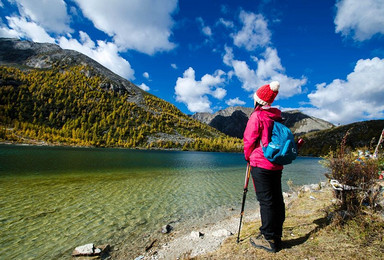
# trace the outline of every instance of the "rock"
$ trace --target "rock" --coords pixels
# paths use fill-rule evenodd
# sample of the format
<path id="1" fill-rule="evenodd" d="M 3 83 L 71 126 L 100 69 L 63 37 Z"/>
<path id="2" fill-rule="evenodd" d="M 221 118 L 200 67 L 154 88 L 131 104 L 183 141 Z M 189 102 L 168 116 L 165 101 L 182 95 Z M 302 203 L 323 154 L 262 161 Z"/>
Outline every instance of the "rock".
<path id="1" fill-rule="evenodd" d="M 108 244 L 104 245 L 100 245 L 96 247 L 95 247 L 93 243 L 92 243 L 81 246 L 77 247 L 76 247 L 72 254 L 73 257 L 84 256 L 98 256 L 102 254 L 107 252 L 110 248 L 110 247 Z"/>
<path id="2" fill-rule="evenodd" d="M 74 256 L 78 256 L 93 255 L 94 251 L 95 248 L 93 243 L 91 243 L 89 244 L 83 245 L 75 248 L 75 249 L 72 254 Z"/>
<path id="3" fill-rule="evenodd" d="M 226 237 L 231 235 L 233 234 L 229 231 L 225 229 L 222 229 L 212 232 L 212 235 L 216 237 Z"/>
<path id="4" fill-rule="evenodd" d="M 194 239 L 203 238 L 204 237 L 204 233 L 203 233 L 196 231 L 192 231 L 191 233 L 191 237 Z"/>
<path id="5" fill-rule="evenodd" d="M 302 192 L 308 192 L 317 191 L 321 190 L 322 185 L 320 184 L 310 184 L 308 185 L 303 185 L 301 189 Z"/>
<path id="6" fill-rule="evenodd" d="M 317 184 L 311 184 L 310 186 L 311 190 L 316 190 L 316 191 L 321 189 L 321 185 Z"/>
<path id="7" fill-rule="evenodd" d="M 137 257 L 133 260 L 140 260 L 144 259 L 144 256 L 141 255 Z"/>
<path id="8" fill-rule="evenodd" d="M 310 199 L 315 200 L 317 199 L 313 196 L 310 196 Z"/>
<path id="9" fill-rule="evenodd" d="M 167 224 L 166 226 L 165 224 L 162 228 L 161 232 L 164 234 L 170 233 L 172 231 L 173 227 L 171 225 Z"/>
<path id="10" fill-rule="evenodd" d="M 283 196 L 284 198 L 288 198 L 292 196 L 290 193 L 284 192 L 283 191 Z"/>

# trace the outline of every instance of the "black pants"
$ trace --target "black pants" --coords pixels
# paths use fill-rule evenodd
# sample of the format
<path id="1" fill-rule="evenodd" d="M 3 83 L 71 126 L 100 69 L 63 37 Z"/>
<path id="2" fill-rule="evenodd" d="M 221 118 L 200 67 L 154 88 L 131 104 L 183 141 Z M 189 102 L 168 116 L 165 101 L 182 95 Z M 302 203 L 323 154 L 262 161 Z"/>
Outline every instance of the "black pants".
<path id="1" fill-rule="evenodd" d="M 251 172 L 256 191 L 256 195 L 260 205 L 260 210 L 261 220 L 262 224 L 260 228 L 260 232 L 264 235 L 266 239 L 281 240 L 282 235 L 283 223 L 285 219 L 285 206 L 282 193 L 281 181 L 282 171 L 272 171 L 256 167 L 252 167 Z"/>

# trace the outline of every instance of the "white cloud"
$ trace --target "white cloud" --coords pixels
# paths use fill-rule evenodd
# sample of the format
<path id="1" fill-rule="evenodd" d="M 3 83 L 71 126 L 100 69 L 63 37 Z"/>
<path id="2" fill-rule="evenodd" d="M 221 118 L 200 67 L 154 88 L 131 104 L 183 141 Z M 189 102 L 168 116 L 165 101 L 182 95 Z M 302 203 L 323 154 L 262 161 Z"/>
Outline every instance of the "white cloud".
<path id="1" fill-rule="evenodd" d="M 212 31 L 210 27 L 205 25 L 205 24 L 204 20 L 200 17 L 199 16 L 196 20 L 199 22 L 201 27 L 202 33 L 208 37 L 211 37 L 212 35 Z"/>
<path id="2" fill-rule="evenodd" d="M 73 31 L 69 26 L 70 20 L 66 10 L 66 3 L 62 0 L 15 0 L 18 6 L 19 11 L 22 17 L 27 18 L 43 28 L 47 31 L 57 33 L 64 33 Z"/>
<path id="3" fill-rule="evenodd" d="M 78 51 L 101 63 L 101 64 L 117 74 L 127 79 L 134 80 L 134 71 L 131 67 L 130 63 L 119 55 L 117 46 L 113 43 L 109 42 L 99 41 L 98 40 L 96 45 L 85 32 L 80 31 L 80 42 L 75 39 L 68 39 L 62 36 L 59 40 L 59 43 L 62 48 L 66 49 L 70 49 Z"/>
<path id="4" fill-rule="evenodd" d="M 146 84 L 142 83 L 142 84 L 138 86 L 140 88 L 145 91 L 149 91 L 150 90 L 150 86 L 149 88 Z"/>
<path id="5" fill-rule="evenodd" d="M 217 88 L 211 93 L 213 97 L 215 97 L 217 99 L 221 100 L 226 96 L 227 92 L 224 88 L 219 88 L 219 87 Z"/>
<path id="6" fill-rule="evenodd" d="M 189 67 L 183 74 L 183 77 L 178 77 L 175 88 L 176 100 L 183 103 L 187 105 L 189 111 L 194 112 L 212 112 L 211 106 L 211 102 L 209 101 L 208 94 L 218 99 L 222 99 L 226 94 L 226 90 L 217 86 L 221 85 L 224 81 L 224 77 L 225 73 L 221 70 L 217 70 L 213 75 L 207 74 L 202 77 L 200 81 L 195 80 L 195 72 L 193 68 Z"/>
<path id="7" fill-rule="evenodd" d="M 212 36 L 212 31 L 210 27 L 208 26 L 206 26 L 202 28 L 202 30 L 203 34 L 209 37 Z"/>
<path id="8" fill-rule="evenodd" d="M 220 18 L 218 22 L 216 23 L 217 25 L 220 24 L 224 25 L 226 28 L 234 28 L 234 23 L 231 21 L 225 20 L 224 18 Z"/>
<path id="9" fill-rule="evenodd" d="M 348 75 L 346 80 L 336 79 L 328 85 L 324 83 L 317 85 L 317 90 L 307 96 L 314 107 L 310 108 L 299 108 L 305 113 L 318 117 L 336 124 L 340 123 L 343 124 L 361 120 L 378 119 L 384 118 L 384 83 L 384 59 L 376 58 L 371 59 L 359 60 L 356 64 L 354 71 Z"/>
<path id="10" fill-rule="evenodd" d="M 340 33 L 344 36 L 348 36 L 351 35 L 355 40 L 362 41 L 370 39 L 374 35 L 378 33 L 384 34 L 384 1 L 380 0 L 341 0 L 336 3 L 337 13 L 334 21 L 336 26 L 336 32 Z"/>
<path id="11" fill-rule="evenodd" d="M 174 69 L 178 69 L 177 65 L 175 64 L 171 64 L 171 67 Z"/>
<path id="12" fill-rule="evenodd" d="M 245 47 L 249 51 L 255 50 L 258 47 L 263 47 L 268 46 L 270 42 L 271 34 L 268 28 L 267 23 L 262 15 L 260 14 L 249 13 L 242 10 L 240 14 L 240 19 L 243 24 L 242 30 L 233 35 L 234 43 L 237 47 Z"/>
<path id="13" fill-rule="evenodd" d="M 235 97 L 237 98 L 226 100 L 225 103 L 229 106 L 233 106 L 244 105 L 247 103 L 239 99 L 239 97 Z"/>
<path id="14" fill-rule="evenodd" d="M 155 0 L 132 0 L 128 1 L 122 0 L 109 0 L 108 2 L 102 1 L 76 0 L 84 15 L 92 21 L 95 27 L 103 31 L 112 37 L 120 50 L 124 50 L 133 49 L 151 55 L 159 51 L 167 51 L 174 48 L 176 45 L 168 40 L 172 34 L 171 29 L 174 23 L 171 15 L 177 8 L 177 0 L 165 0 L 161 1 Z"/>
<path id="15" fill-rule="evenodd" d="M 251 69 L 245 61 L 236 60 L 233 54 L 233 50 L 229 47 L 225 47 L 226 52 L 223 58 L 223 62 L 227 65 L 232 67 L 235 75 L 242 83 L 242 88 L 249 92 L 254 92 L 261 86 L 269 83 L 272 81 L 276 80 L 280 82 L 280 88 L 278 98 L 290 97 L 301 92 L 301 87 L 306 84 L 306 78 L 296 79 L 288 76 L 284 74 L 284 69 L 278 56 L 276 49 L 270 48 L 268 47 L 262 55 L 262 58 L 253 58 L 257 65 L 257 69 Z"/>
<path id="16" fill-rule="evenodd" d="M 1 27 L 0 30 L 0 37 L 5 38 L 19 38 L 23 37 L 22 33 L 17 31 L 13 29 L 11 29 L 7 27 Z"/>
<path id="17" fill-rule="evenodd" d="M 3 37 L 30 38 L 32 41 L 46 43 L 54 43 L 55 41 L 42 27 L 37 24 L 33 22 L 28 22 L 25 18 L 13 17 L 6 17 L 8 24 L 9 28 L 5 27 L 1 28 L 0 32 L 0 36 Z"/>
<path id="18" fill-rule="evenodd" d="M 143 78 L 144 77 L 147 79 L 149 79 L 149 73 L 148 72 L 144 72 L 143 74 Z"/>

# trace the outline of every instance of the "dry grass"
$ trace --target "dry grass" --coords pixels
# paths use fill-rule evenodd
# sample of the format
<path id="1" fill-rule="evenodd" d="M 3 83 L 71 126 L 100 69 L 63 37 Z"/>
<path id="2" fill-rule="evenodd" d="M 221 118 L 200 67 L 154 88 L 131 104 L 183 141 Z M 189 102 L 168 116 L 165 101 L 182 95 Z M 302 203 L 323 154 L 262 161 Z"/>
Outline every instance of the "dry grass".
<path id="1" fill-rule="evenodd" d="M 287 206 L 287 214 L 283 232 L 284 249 L 274 254 L 258 249 L 252 247 L 249 242 L 249 238 L 257 234 L 260 223 L 245 223 L 241 233 L 241 240 L 239 244 L 236 243 L 236 236 L 232 236 L 226 240 L 218 250 L 212 253 L 200 256 L 192 259 L 309 259 L 383 259 L 384 247 L 383 236 L 384 238 L 384 223 L 383 219 L 371 214 L 362 215 L 346 222 L 343 226 L 330 223 L 328 215 L 333 210 L 333 206 L 332 202 L 333 198 L 332 190 L 328 188 L 318 192 L 313 192 L 301 193 L 297 199 Z"/>

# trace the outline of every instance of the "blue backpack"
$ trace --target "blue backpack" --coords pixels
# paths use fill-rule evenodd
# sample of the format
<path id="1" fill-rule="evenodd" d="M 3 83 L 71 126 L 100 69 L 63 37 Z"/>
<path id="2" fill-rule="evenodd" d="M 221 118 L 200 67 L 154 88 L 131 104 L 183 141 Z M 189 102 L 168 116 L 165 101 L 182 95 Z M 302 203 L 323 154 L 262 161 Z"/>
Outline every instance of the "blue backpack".
<path id="1" fill-rule="evenodd" d="M 274 122 L 272 133 L 271 142 L 265 148 L 261 143 L 263 150 L 265 158 L 269 160 L 270 162 L 281 165 L 284 165 L 292 163 L 292 161 L 296 159 L 297 155 L 297 147 L 292 133 L 289 128 L 282 124 L 278 122 Z"/>

